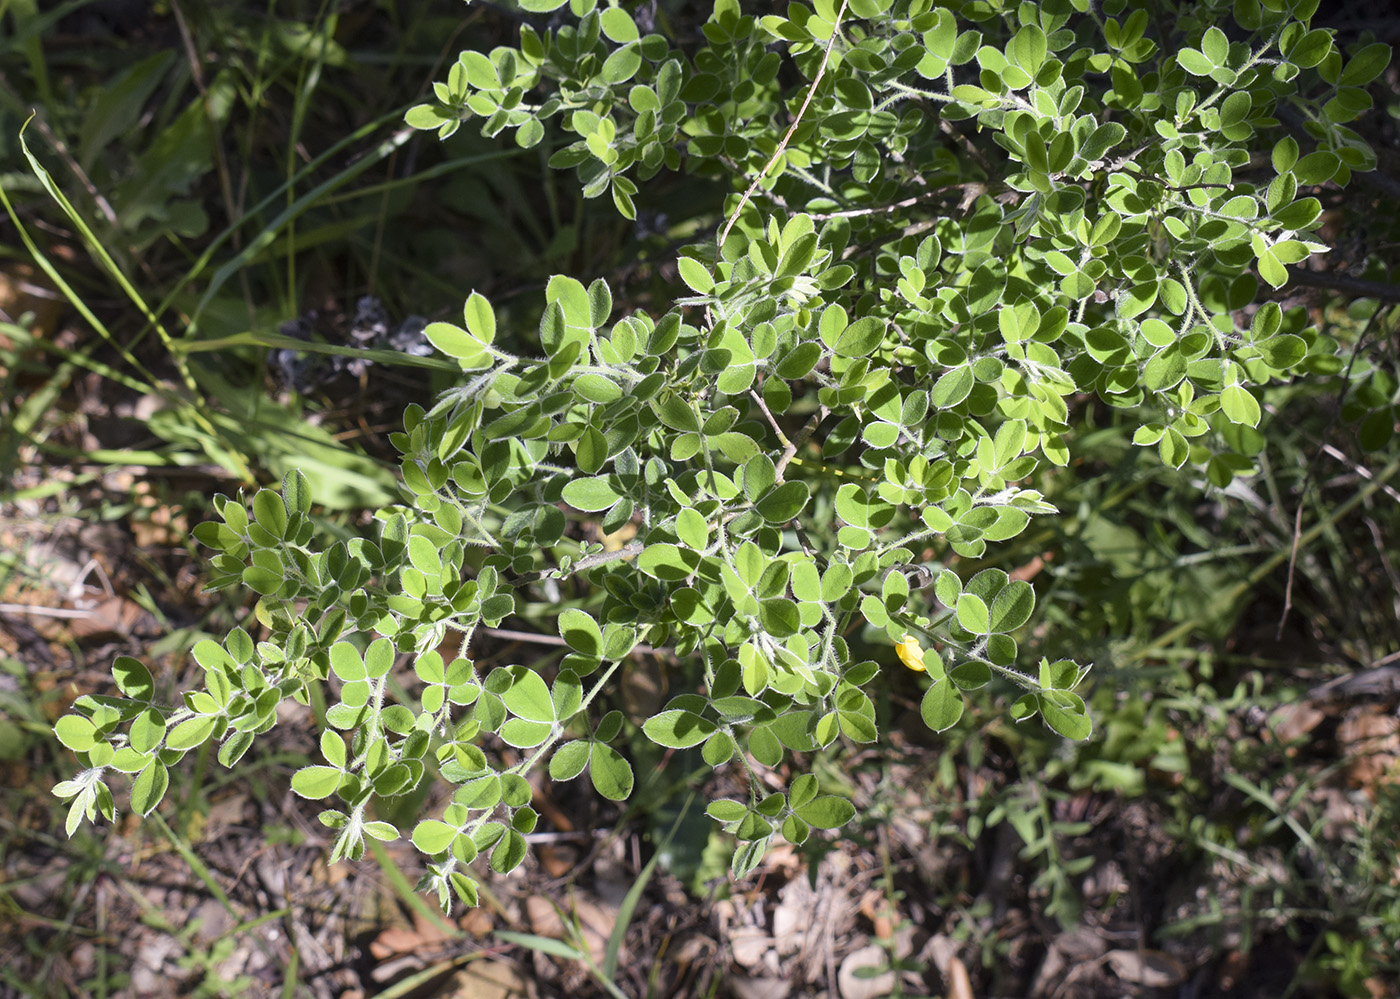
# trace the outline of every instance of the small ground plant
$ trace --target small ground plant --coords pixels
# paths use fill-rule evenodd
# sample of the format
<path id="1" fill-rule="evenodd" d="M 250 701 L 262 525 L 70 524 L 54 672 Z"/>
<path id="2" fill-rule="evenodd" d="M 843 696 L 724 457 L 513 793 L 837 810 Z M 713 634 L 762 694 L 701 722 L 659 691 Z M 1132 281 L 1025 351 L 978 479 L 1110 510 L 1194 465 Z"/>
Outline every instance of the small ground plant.
<path id="1" fill-rule="evenodd" d="M 194 532 L 214 552 L 209 586 L 256 592 L 255 621 L 193 648 L 207 681 L 170 707 L 138 659 L 115 661 L 117 696 L 83 695 L 55 729 L 84 767 L 54 792 L 71 803 L 67 830 L 115 808 L 109 778 L 130 773 L 132 808 L 148 815 L 167 791 L 169 767 L 208 742 L 230 768 L 276 723 L 278 703 L 323 685 L 329 701 L 319 763 L 294 774 L 293 791 L 322 801 L 338 859 L 406 834 L 427 859 L 423 890 L 475 905 L 478 854 L 500 873 L 520 865 L 537 818 L 527 777 L 538 766 L 560 781 L 586 774 L 605 798 L 627 798 L 634 771 L 614 744 L 630 723 L 665 748 L 701 747 L 705 761 L 746 775 L 747 796 L 711 802 L 708 813 L 737 838 L 733 873 L 750 872 L 777 835 L 797 844 L 856 815 L 802 766 L 818 748 L 880 740 L 870 686 L 897 661 L 923 676 L 922 719 L 939 732 L 959 722 L 967 693 L 996 683 L 1012 691 L 1007 712 L 1078 740 L 1092 733 L 1080 688 L 1091 664 L 1023 653 L 1036 606 L 1033 586 L 996 568 L 959 572 L 1055 509 L 1044 498 L 1048 477 L 1068 476 L 1084 409 L 1106 404 L 1138 423 L 1133 441 L 1215 490 L 1254 470 L 1262 385 L 1334 370 L 1337 345 L 1268 298 L 1321 244 L 1318 189 L 1374 167 L 1375 154 L 1349 124 L 1371 106 L 1365 87 L 1389 64 L 1384 44 L 1341 52 L 1328 31 L 1309 28 L 1317 0 L 1205 2 L 1169 13 L 1167 4 L 897 0 L 816 0 L 764 15 L 718 0 L 700 39 L 670 39 L 649 5 L 523 0 L 518 47 L 465 52 L 406 123 L 448 138 L 464 124 L 551 150 L 550 165 L 575 170 L 585 198 L 609 196 L 622 216 L 646 220 L 652 178 L 682 171 L 702 194 L 729 185 L 707 231 L 674 261 L 687 293 L 664 310 L 618 309 L 606 282 L 562 274 L 549 281 L 537 331 L 505 330 L 485 296 L 467 298 L 461 323 L 431 323 L 425 334 L 462 374 L 430 407 L 411 406 L 393 442 L 402 454 L 401 501 L 378 510 L 375 535 L 323 544 L 306 477 L 215 504 L 219 516 Z M 619 666 L 642 643 L 700 663 L 704 681 L 644 720 L 601 709 Z M 510 616 L 558 634 L 569 649 L 556 672 L 516 665 L 478 670 L 472 643 Z M 405 796 L 432 779 L 453 785 L 450 804 L 404 830 L 375 816 L 374 801 Z M 482 743 L 515 747 L 513 766 L 487 755 Z M 417 680 L 404 694 L 390 676 L 399 667 Z"/>

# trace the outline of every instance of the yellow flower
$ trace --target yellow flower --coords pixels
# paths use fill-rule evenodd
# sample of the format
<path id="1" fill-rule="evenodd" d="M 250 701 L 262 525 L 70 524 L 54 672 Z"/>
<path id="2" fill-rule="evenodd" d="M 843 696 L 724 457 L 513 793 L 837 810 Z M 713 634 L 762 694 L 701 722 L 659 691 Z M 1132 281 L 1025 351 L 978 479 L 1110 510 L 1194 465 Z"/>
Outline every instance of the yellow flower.
<path id="1" fill-rule="evenodd" d="M 923 661 L 924 655 L 924 650 L 916 638 L 906 633 L 896 646 L 897 654 L 902 663 L 912 670 L 922 672 L 926 669 Z"/>

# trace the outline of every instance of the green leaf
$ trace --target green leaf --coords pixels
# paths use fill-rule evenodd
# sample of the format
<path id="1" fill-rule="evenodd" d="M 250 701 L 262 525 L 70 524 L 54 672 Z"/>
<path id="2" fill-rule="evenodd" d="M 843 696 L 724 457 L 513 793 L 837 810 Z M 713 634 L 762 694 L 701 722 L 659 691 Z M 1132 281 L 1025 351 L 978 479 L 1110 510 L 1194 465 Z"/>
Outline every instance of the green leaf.
<path id="1" fill-rule="evenodd" d="M 473 291 L 464 304 L 464 320 L 471 337 L 480 344 L 488 345 L 494 342 L 496 331 L 496 322 L 493 310 L 488 300 L 478 292 Z"/>
<path id="2" fill-rule="evenodd" d="M 603 645 L 602 632 L 597 623 L 589 614 L 576 608 L 570 608 L 561 612 L 558 619 L 559 634 L 572 649 L 585 655 L 602 657 Z"/>
<path id="3" fill-rule="evenodd" d="M 153 761 L 140 772 L 133 783 L 130 794 L 131 805 L 134 811 L 143 816 L 149 815 L 164 797 L 169 785 L 168 769 L 158 761 Z"/>
<path id="4" fill-rule="evenodd" d="M 824 344 L 830 348 L 835 348 L 848 324 L 848 315 L 845 309 L 839 304 L 832 304 L 823 310 L 818 325 L 819 336 Z"/>
<path id="5" fill-rule="evenodd" d="M 1298 37 L 1296 43 L 1286 47 L 1285 55 L 1291 63 L 1304 68 L 1313 68 L 1324 60 L 1332 50 L 1333 43 L 1331 33 L 1323 29 L 1314 29 Z"/>
<path id="6" fill-rule="evenodd" d="M 677 260 L 678 271 L 683 281 L 693 290 L 701 295 L 709 295 L 714 291 L 715 285 L 714 279 L 709 270 L 698 260 L 692 257 L 682 256 Z"/>
<path id="7" fill-rule="evenodd" d="M 991 630 L 989 609 L 985 601 L 981 597 L 971 593 L 964 593 L 959 596 L 956 607 L 956 614 L 959 624 L 968 631 L 978 635 L 988 634 Z"/>
<path id="8" fill-rule="evenodd" d="M 711 449 L 717 449 L 727 459 L 737 464 L 743 464 L 758 454 L 761 450 L 755 441 L 750 437 L 742 433 L 734 432 L 725 432 L 706 438 L 706 446 Z"/>
<path id="9" fill-rule="evenodd" d="M 433 345 L 444 354 L 457 359 L 464 368 L 476 368 L 490 366 L 490 356 L 484 349 L 482 344 L 466 330 L 445 322 L 435 322 L 427 325 L 424 330 L 424 334 Z"/>
<path id="10" fill-rule="evenodd" d="M 338 767 L 326 766 L 308 766 L 297 771 L 292 777 L 291 788 L 299 796 L 315 800 L 327 798 L 337 790 L 344 775 Z"/>
<path id="11" fill-rule="evenodd" d="M 337 677 L 346 682 L 365 679 L 368 674 L 363 660 L 359 652 L 351 643 L 343 641 L 333 645 L 330 651 L 331 668 Z"/>
<path id="12" fill-rule="evenodd" d="M 1239 385 L 1229 385 L 1220 393 L 1220 406 L 1226 417 L 1234 423 L 1257 427 L 1261 417 L 1261 411 L 1258 401 L 1246 389 Z"/>
<path id="13" fill-rule="evenodd" d="M 775 637 L 782 638 L 799 633 L 801 626 L 801 617 L 796 603 L 784 597 L 774 597 L 760 601 L 759 610 L 759 621 L 766 632 Z"/>
<path id="14" fill-rule="evenodd" d="M 1392 55 L 1391 46 L 1381 41 L 1365 46 L 1354 52 L 1347 61 L 1338 82 L 1341 87 L 1362 87 L 1379 77 L 1388 66 Z"/>
<path id="15" fill-rule="evenodd" d="M 200 716 L 183 721 L 168 732 L 165 743 L 167 748 L 178 751 L 187 751 L 200 745 L 207 741 L 213 733 L 217 719 L 211 716 Z"/>
<path id="16" fill-rule="evenodd" d="M 797 518 L 807 506 L 810 498 L 809 488 L 803 481 L 785 482 L 770 492 L 755 504 L 755 507 L 768 523 L 782 524 Z"/>
<path id="17" fill-rule="evenodd" d="M 1035 601 L 1033 589 L 1029 583 L 1021 580 L 1012 580 L 994 597 L 990 610 L 989 627 L 990 632 L 1002 634 L 1012 632 L 1026 623 L 1034 608 Z M 959 604 L 959 620 L 961 621 L 961 598 Z"/>
<path id="18" fill-rule="evenodd" d="M 676 525 L 676 534 L 680 541 L 688 547 L 697 550 L 703 550 L 708 543 L 709 535 L 708 523 L 702 514 L 692 508 L 688 507 L 678 511 Z"/>
<path id="19" fill-rule="evenodd" d="M 681 749 L 696 745 L 705 740 L 717 729 L 714 723 L 693 712 L 680 709 L 672 709 L 658 714 L 647 720 L 642 727 L 644 732 L 652 741 L 669 748 Z"/>
<path id="20" fill-rule="evenodd" d="M 1268 366 L 1279 371 L 1287 371 L 1299 363 L 1307 353 L 1307 343 L 1300 337 L 1289 334 L 1281 334 L 1253 345 Z"/>
<path id="21" fill-rule="evenodd" d="M 585 512 L 597 512 L 609 510 L 621 499 L 621 495 L 612 484 L 612 478 L 608 476 L 576 478 L 565 484 L 562 493 L 563 500 L 575 509 Z"/>
<path id="22" fill-rule="evenodd" d="M 658 543 L 647 546 L 638 559 L 638 569 L 657 579 L 674 582 L 686 579 L 700 564 L 700 555 L 695 551 L 679 548 L 671 543 Z"/>
<path id="23" fill-rule="evenodd" d="M 921 716 L 925 723 L 932 731 L 943 732 L 955 725 L 961 716 L 964 706 L 963 696 L 960 689 L 946 677 L 935 681 L 926 692 L 921 702 L 920 710 Z"/>
<path id="24" fill-rule="evenodd" d="M 1184 437 L 1175 428 L 1168 428 L 1163 435 L 1158 443 L 1159 455 L 1163 463 L 1174 468 L 1180 468 L 1186 461 L 1189 456 L 1189 447 Z"/>
<path id="25" fill-rule="evenodd" d="M 602 743 L 593 743 L 589 765 L 590 778 L 596 790 L 604 797 L 614 801 L 621 801 L 630 796 L 634 783 L 634 775 L 630 764 L 612 747 Z"/>
<path id="26" fill-rule="evenodd" d="M 565 743 L 557 748 L 550 760 L 549 769 L 552 780 L 564 781 L 573 779 L 583 772 L 589 763 L 591 743 L 585 740 L 574 740 Z"/>
<path id="27" fill-rule="evenodd" d="M 156 708 L 150 708 L 140 713 L 132 722 L 128 735 L 132 749 L 140 753 L 150 752 L 160 745 L 166 732 L 166 719 Z"/>
<path id="28" fill-rule="evenodd" d="M 410 838 L 416 848 L 430 856 L 445 852 L 458 832 L 457 828 L 439 820 L 425 819 L 416 825 Z"/>
<path id="29" fill-rule="evenodd" d="M 510 718 L 500 727 L 499 735 L 505 743 L 516 748 L 531 749 L 540 745 L 548 739 L 553 727 L 548 723 L 518 718 Z"/>
<path id="30" fill-rule="evenodd" d="M 844 798 L 832 795 L 822 795 L 814 798 L 799 807 L 794 807 L 793 812 L 814 828 L 831 829 L 839 828 L 849 822 L 856 814 L 855 806 Z"/>
<path id="31" fill-rule="evenodd" d="M 528 721 L 550 723 L 555 720 L 553 702 L 547 685 L 541 676 L 533 670 L 524 666 L 510 666 L 503 671 L 509 676 L 510 687 L 498 693 L 508 710 L 519 717 Z M 601 646 L 601 632 L 597 636 L 597 643 Z M 561 624 L 561 634 L 565 627 Z"/>
<path id="32" fill-rule="evenodd" d="M 1076 694 L 1061 689 L 1037 693 L 1036 698 L 1042 715 L 1047 725 L 1058 734 L 1071 740 L 1080 741 L 1087 739 L 1092 732 L 1092 725 L 1082 699 Z"/>
<path id="33" fill-rule="evenodd" d="M 940 376 L 930 392 L 930 405 L 935 409 L 946 409 L 957 405 L 967 398 L 975 384 L 975 379 L 971 366 L 961 366 L 949 370 Z"/>
<path id="34" fill-rule="evenodd" d="M 579 470 L 591 475 L 601 470 L 609 457 L 607 440 L 603 433 L 594 427 L 588 425 L 575 445 L 575 455 Z"/>
<path id="35" fill-rule="evenodd" d="M 54 729 L 56 736 L 63 745 L 76 752 L 87 752 L 96 744 L 97 736 L 95 727 L 89 719 L 78 715 L 71 714 L 61 717 L 55 724 Z"/>
<path id="36" fill-rule="evenodd" d="M 114 679 L 119 690 L 127 696 L 137 700 L 150 701 L 154 695 L 154 681 L 148 669 L 138 660 L 129 656 L 120 656 L 114 661 L 112 669 Z"/>
<path id="37" fill-rule="evenodd" d="M 618 7 L 611 7 L 601 13 L 600 20 L 602 31 L 611 41 L 621 44 L 637 41 L 640 36 L 638 28 L 626 11 Z"/>
<path id="38" fill-rule="evenodd" d="M 883 320 L 873 317 L 864 317 L 847 326 L 837 339 L 834 349 L 838 355 L 848 357 L 862 357 L 868 355 L 878 348 L 884 339 L 885 325 Z"/>
<path id="39" fill-rule="evenodd" d="M 507 829 L 492 851 L 490 862 L 491 869 L 500 874 L 506 874 L 512 871 L 522 863 L 528 853 L 528 844 L 524 836 L 517 829 Z"/>

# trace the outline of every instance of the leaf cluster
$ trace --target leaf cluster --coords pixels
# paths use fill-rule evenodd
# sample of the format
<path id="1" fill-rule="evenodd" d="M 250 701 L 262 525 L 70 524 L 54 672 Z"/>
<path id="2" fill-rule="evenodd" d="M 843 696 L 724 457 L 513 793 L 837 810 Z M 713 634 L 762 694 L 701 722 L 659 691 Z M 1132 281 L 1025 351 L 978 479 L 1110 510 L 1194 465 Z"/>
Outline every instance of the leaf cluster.
<path id="1" fill-rule="evenodd" d="M 739 840 L 732 869 L 748 873 L 777 834 L 796 842 L 855 817 L 849 801 L 823 794 L 801 761 L 840 740 L 873 744 L 880 736 L 872 688 L 888 643 L 921 675 L 923 720 L 940 732 L 959 722 L 968 694 L 999 680 L 1017 691 L 1008 713 L 1082 740 L 1093 728 L 1078 687 L 1089 670 L 1069 659 L 1025 666 L 1021 646 L 1035 618 L 1034 588 L 993 568 L 961 578 L 953 562 L 978 559 L 1053 509 L 1036 483 L 1070 463 L 1080 407 L 1089 396 L 1141 419 L 1134 439 L 1174 470 L 1196 465 L 1216 488 L 1253 469 L 1241 435 L 1261 425 L 1258 387 L 1315 370 L 1327 345 L 1270 301 L 1239 317 L 1293 265 L 1320 251 L 1318 186 L 1373 167 L 1375 155 L 1349 127 L 1389 52 L 1368 46 L 1344 58 L 1328 32 L 1308 29 L 1312 5 L 1242 0 L 1228 9 L 1248 40 L 1232 42 L 1208 20 L 1228 8 L 1205 3 L 1167 49 L 1144 12 L 1076 1 L 936 7 L 928 0 L 818 0 L 759 18 L 719 0 L 693 52 L 639 26 L 642 11 L 573 0 L 570 16 L 524 23 L 518 47 L 464 52 L 430 102 L 408 111 L 407 124 L 449 136 L 470 119 L 531 147 L 556 127 L 576 137 L 550 159 L 632 218 L 643 183 L 662 170 L 726 176 L 756 192 L 715 206 L 719 236 L 681 249 L 676 269 L 688 292 L 664 310 L 618 313 L 607 282 L 552 277 L 537 330 L 506 334 L 485 296 L 470 295 L 460 323 L 432 323 L 426 336 L 461 369 L 461 380 L 428 407 L 411 406 L 393 442 L 401 453 L 402 501 L 378 511 L 379 535 L 317 548 L 306 481 L 296 474 L 245 502 L 226 498 L 196 536 L 216 551 L 212 585 L 254 590 L 264 641 L 240 631 L 195 649 L 210 684 L 168 715 L 124 686 L 127 699 L 86 699 L 59 729 L 88 768 L 60 791 L 78 815 L 112 811 L 106 769 L 138 773 L 135 808 L 150 811 L 173 758 L 210 739 L 230 766 L 275 717 L 276 702 L 321 682 L 334 692 L 319 764 L 296 774 L 294 791 L 342 803 L 322 814 L 343 857 L 399 830 L 368 817 L 372 800 L 406 794 L 432 775 L 452 786 L 452 802 L 409 834 L 431 863 L 423 888 L 474 903 L 469 865 L 484 851 L 495 871 L 515 868 L 536 821 L 525 776 L 545 761 L 556 780 L 585 774 L 610 799 L 630 793 L 633 771 L 613 745 L 628 720 L 588 710 L 639 640 L 701 662 L 703 689 L 679 694 L 639 727 L 654 742 L 742 770 L 749 799 L 713 802 L 709 813 Z M 552 677 L 524 664 L 490 670 L 438 652 L 451 632 L 462 648 L 512 614 L 552 625 L 569 649 Z M 478 746 L 486 732 L 524 752 L 518 764 L 499 768 Z M 391 704 L 389 678 L 397 663 L 419 680 L 415 698 Z M 1304 135 L 1279 135 L 1284 109 L 1308 122 Z M 562 2 L 525 0 L 523 9 L 544 14 Z"/>

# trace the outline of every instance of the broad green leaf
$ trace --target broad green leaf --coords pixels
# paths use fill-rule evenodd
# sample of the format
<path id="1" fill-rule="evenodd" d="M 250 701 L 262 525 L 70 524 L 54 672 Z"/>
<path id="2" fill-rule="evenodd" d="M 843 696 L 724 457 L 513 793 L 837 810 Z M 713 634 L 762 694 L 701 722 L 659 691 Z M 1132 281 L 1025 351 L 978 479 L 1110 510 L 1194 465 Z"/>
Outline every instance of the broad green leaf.
<path id="1" fill-rule="evenodd" d="M 964 593 L 959 596 L 956 606 L 956 613 L 959 624 L 968 631 L 978 635 L 988 634 L 991 630 L 989 609 L 986 602 L 974 593 Z"/>
<path id="2" fill-rule="evenodd" d="M 835 345 L 835 352 L 839 355 L 847 357 L 862 357 L 870 354 L 880 345 L 884 337 L 884 322 L 874 317 L 866 317 L 857 320 L 849 325 L 839 336 Z"/>
<path id="3" fill-rule="evenodd" d="M 464 321 L 471 336 L 481 344 L 488 345 L 494 342 L 496 331 L 496 322 L 493 310 L 488 300 L 478 292 L 473 291 L 464 304 Z"/>
<path id="4" fill-rule="evenodd" d="M 120 656 L 113 662 L 113 676 L 119 690 L 127 696 L 138 700 L 149 701 L 154 695 L 154 681 L 148 669 L 138 660 L 129 656 Z"/>
<path id="5" fill-rule="evenodd" d="M 526 666 L 513 666 L 507 668 L 506 672 L 510 679 L 510 686 L 498 694 L 510 712 L 527 721 L 547 723 L 554 722 L 554 709 L 548 686 L 538 673 Z M 561 614 L 561 635 L 567 626 L 563 624 Z M 601 647 L 601 632 L 597 636 L 597 643 Z"/>
<path id="6" fill-rule="evenodd" d="M 795 806 L 793 812 L 814 828 L 830 829 L 839 828 L 849 822 L 856 815 L 855 807 L 847 799 L 831 795 L 823 795 L 813 798 L 800 806 Z"/>
<path id="7" fill-rule="evenodd" d="M 292 775 L 291 786 L 293 791 L 300 796 L 315 800 L 327 798 L 336 791 L 345 775 L 337 766 L 306 766 Z"/>
<path id="8" fill-rule="evenodd" d="M 715 284 L 714 279 L 707 268 L 699 261 L 691 257 L 681 256 L 676 263 L 681 277 L 690 288 L 701 295 L 708 295 L 714 290 Z"/>
<path id="9" fill-rule="evenodd" d="M 961 690 L 946 677 L 935 681 L 926 692 L 921 702 L 920 713 L 925 723 L 932 731 L 942 732 L 952 727 L 960 719 L 964 706 Z"/>
<path id="10" fill-rule="evenodd" d="M 150 708 L 140 713 L 133 721 L 128 734 L 131 748 L 139 753 L 148 753 L 161 744 L 166 731 L 166 720 L 159 710 Z"/>
<path id="11" fill-rule="evenodd" d="M 549 771 L 552 779 L 561 781 L 570 780 L 578 776 L 588 766 L 591 744 L 585 740 L 574 740 L 565 743 L 557 748 L 550 760 Z"/>
<path id="12" fill-rule="evenodd" d="M 806 507 L 810 498 L 809 487 L 802 481 L 790 481 L 782 484 L 767 494 L 754 505 L 768 523 L 780 524 L 788 522 L 799 516 Z"/>
<path id="13" fill-rule="evenodd" d="M 346 682 L 365 679 L 368 674 L 363 660 L 359 652 L 351 643 L 342 641 L 335 644 L 330 651 L 330 660 L 332 671 L 342 680 Z"/>
<path id="14" fill-rule="evenodd" d="M 1239 385 L 1229 385 L 1220 393 L 1220 408 L 1232 422 L 1257 427 L 1261 417 L 1261 411 L 1258 401 L 1245 389 Z"/>
<path id="15" fill-rule="evenodd" d="M 681 749 L 696 745 L 708 738 L 715 730 L 714 723 L 691 711 L 675 709 L 659 713 L 646 721 L 642 727 L 644 732 L 652 741 L 669 748 Z"/>
<path id="16" fill-rule="evenodd" d="M 630 764 L 612 747 L 602 743 L 594 743 L 589 762 L 589 770 L 590 778 L 596 790 L 604 797 L 614 801 L 622 801 L 630 796 L 634 782 L 633 772 Z"/>
<path id="17" fill-rule="evenodd" d="M 700 555 L 694 551 L 680 548 L 675 545 L 667 543 L 658 543 L 647 546 L 638 559 L 638 568 L 646 574 L 665 581 L 680 581 L 688 578 L 700 563 Z"/>
<path id="18" fill-rule="evenodd" d="M 512 827 L 506 830 L 492 851 L 490 862 L 491 869 L 500 874 L 507 874 L 519 866 L 524 860 L 528 852 L 528 844 L 523 834 Z"/>
<path id="19" fill-rule="evenodd" d="M 1044 691 L 1036 695 L 1042 716 L 1050 728 L 1062 736 L 1071 740 L 1080 741 L 1087 739 L 1092 732 L 1092 725 L 1082 700 L 1077 694 L 1062 690 Z"/>
<path id="20" fill-rule="evenodd" d="M 416 825 L 410 838 L 414 846 L 424 853 L 430 856 L 445 852 L 458 831 L 455 827 L 439 820 L 425 819 Z"/>
<path id="21" fill-rule="evenodd" d="M 1280 371 L 1287 371 L 1300 362 L 1307 353 L 1307 344 L 1302 338 L 1289 334 L 1281 334 L 1253 345 L 1270 367 Z"/>
<path id="22" fill-rule="evenodd" d="M 576 608 L 570 608 L 561 612 L 558 619 L 559 633 L 571 649 L 586 655 L 601 657 L 603 649 L 603 639 L 602 632 L 597 623 L 589 614 Z"/>
<path id="23" fill-rule="evenodd" d="M 211 716 L 199 716 L 180 723 L 168 732 L 165 742 L 167 748 L 178 751 L 186 751 L 202 744 L 210 738 L 216 725 L 217 719 Z"/>
<path id="24" fill-rule="evenodd" d="M 54 728 L 56 736 L 63 745 L 76 752 L 86 752 L 94 746 L 98 738 L 95 727 L 90 720 L 78 715 L 70 714 L 62 717 L 56 722 Z"/>
<path id="25" fill-rule="evenodd" d="M 603 476 L 573 479 L 564 485 L 562 496 L 565 502 L 576 509 L 586 512 L 598 512 L 611 509 L 622 497 L 612 483 L 611 477 Z"/>
<path id="26" fill-rule="evenodd" d="M 149 815 L 164 797 L 169 784 L 168 769 L 158 761 L 153 761 L 141 771 L 133 782 L 130 794 L 132 809 L 142 816 Z"/>
<path id="27" fill-rule="evenodd" d="M 946 409 L 957 405 L 967 398 L 975 383 L 974 375 L 970 366 L 962 366 L 949 370 L 941 375 L 930 391 L 930 404 L 936 409 Z"/>
<path id="28" fill-rule="evenodd" d="M 1035 602 L 1033 589 L 1029 583 L 1021 580 L 1012 580 L 995 596 L 990 609 L 989 631 L 1004 634 L 1016 630 L 1025 624 L 1033 610 Z"/>

